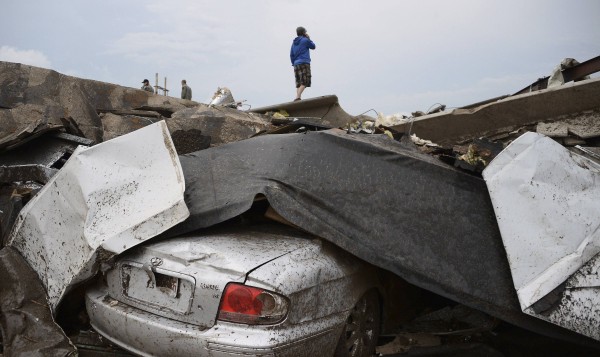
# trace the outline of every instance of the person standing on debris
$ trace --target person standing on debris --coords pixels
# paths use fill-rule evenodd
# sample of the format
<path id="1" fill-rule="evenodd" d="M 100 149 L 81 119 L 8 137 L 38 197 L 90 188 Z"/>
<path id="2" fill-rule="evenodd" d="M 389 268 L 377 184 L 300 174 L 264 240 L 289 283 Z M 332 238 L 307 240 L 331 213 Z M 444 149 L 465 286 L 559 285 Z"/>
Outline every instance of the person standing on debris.
<path id="1" fill-rule="evenodd" d="M 185 79 L 181 81 L 182 87 L 181 95 L 181 99 L 184 99 L 191 100 L 192 96 L 192 91 L 190 87 L 187 84 L 186 80 Z"/>
<path id="2" fill-rule="evenodd" d="M 294 67 L 295 80 L 296 84 L 296 97 L 294 101 L 301 100 L 301 96 L 305 88 L 311 86 L 311 69 L 310 65 L 311 59 L 309 50 L 314 50 L 316 47 L 315 43 L 311 40 L 305 28 L 300 26 L 296 30 L 297 36 L 293 41 L 290 52 L 290 56 L 291 62 Z"/>
<path id="3" fill-rule="evenodd" d="M 154 93 L 154 90 L 151 85 L 150 87 L 149 81 L 148 79 L 144 79 L 142 83 L 143 83 L 143 87 L 142 85 L 141 89 L 149 92 Z"/>

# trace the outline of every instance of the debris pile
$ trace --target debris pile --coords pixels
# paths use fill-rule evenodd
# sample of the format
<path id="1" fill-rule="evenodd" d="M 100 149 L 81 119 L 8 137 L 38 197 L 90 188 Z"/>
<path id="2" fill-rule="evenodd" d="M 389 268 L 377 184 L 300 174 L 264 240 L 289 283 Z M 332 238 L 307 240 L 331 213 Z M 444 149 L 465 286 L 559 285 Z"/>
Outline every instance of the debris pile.
<path id="1" fill-rule="evenodd" d="M 495 329 L 498 319 L 576 342 L 600 339 L 597 328 L 600 314 L 585 307 L 598 304 L 597 270 L 600 263 L 600 228 L 598 187 L 600 163 L 600 79 L 566 82 L 564 68 L 558 69 L 566 84 L 531 93 L 509 96 L 476 106 L 449 110 L 443 104 L 411 116 L 351 116 L 343 110 L 333 95 L 242 111 L 227 88 L 219 88 L 209 105 L 152 94 L 136 89 L 66 76 L 53 71 L 0 61 L 0 207 L 0 271 L 13 271 L 0 290 L 4 352 L 23 351 L 23 336 L 10 316 L 23 312 L 40 317 L 52 333 L 35 347 L 42 352 L 47 348 L 74 349 L 63 330 L 52 321 L 61 310 L 61 301 L 77 300 L 78 287 L 119 253 L 157 235 L 165 239 L 238 218 L 260 202 L 280 221 L 301 228 L 414 285 L 457 303 L 455 308 L 437 310 L 403 325 L 388 345 L 381 346 L 380 353 L 402 353 L 416 346 L 438 346 L 448 341 L 471 339 L 479 332 Z M 27 298 L 9 295 L 19 284 L 17 275 L 32 276 L 32 268 L 40 283 Z M 568 222 L 557 228 L 539 218 L 566 211 L 575 212 L 573 232 Z M 511 257 L 525 260 L 528 256 L 543 255 L 524 270 Z M 41 300 L 42 312 L 31 304 L 13 305 L 13 300 Z M 522 200 L 519 211 L 501 197 Z M 551 180 L 560 173 L 560 183 Z"/>

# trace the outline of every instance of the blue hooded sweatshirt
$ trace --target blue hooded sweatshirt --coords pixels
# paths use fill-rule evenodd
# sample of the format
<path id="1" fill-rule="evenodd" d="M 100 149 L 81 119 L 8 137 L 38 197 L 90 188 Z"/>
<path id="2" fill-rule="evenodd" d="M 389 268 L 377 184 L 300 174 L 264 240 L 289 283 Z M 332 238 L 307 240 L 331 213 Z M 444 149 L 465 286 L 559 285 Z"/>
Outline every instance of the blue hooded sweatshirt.
<path id="1" fill-rule="evenodd" d="M 310 64 L 311 61 L 310 56 L 309 49 L 315 49 L 316 47 L 314 42 L 308 38 L 301 36 L 297 36 L 293 41 L 290 52 L 290 56 L 291 62 L 293 66 L 301 64 Z"/>

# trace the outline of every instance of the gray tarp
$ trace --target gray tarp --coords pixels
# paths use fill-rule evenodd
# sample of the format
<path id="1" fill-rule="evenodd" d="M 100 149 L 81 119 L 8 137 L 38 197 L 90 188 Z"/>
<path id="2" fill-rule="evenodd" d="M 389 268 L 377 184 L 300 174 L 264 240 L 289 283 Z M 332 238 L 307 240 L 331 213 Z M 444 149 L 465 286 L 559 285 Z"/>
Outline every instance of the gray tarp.
<path id="1" fill-rule="evenodd" d="M 186 155 L 180 156 L 186 182 L 185 202 L 190 210 L 190 218 L 170 231 L 169 236 L 209 226 L 236 216 L 250 208 L 256 195 L 264 194 L 273 208 L 288 221 L 345 249 L 371 263 L 391 271 L 416 285 L 513 323 L 551 335 L 565 335 L 569 332 L 523 314 L 513 286 L 506 256 L 486 186 L 482 179 L 456 170 L 425 154 L 419 152 L 410 144 L 404 144 L 379 135 L 353 135 L 337 130 L 299 134 L 267 135 Z"/>

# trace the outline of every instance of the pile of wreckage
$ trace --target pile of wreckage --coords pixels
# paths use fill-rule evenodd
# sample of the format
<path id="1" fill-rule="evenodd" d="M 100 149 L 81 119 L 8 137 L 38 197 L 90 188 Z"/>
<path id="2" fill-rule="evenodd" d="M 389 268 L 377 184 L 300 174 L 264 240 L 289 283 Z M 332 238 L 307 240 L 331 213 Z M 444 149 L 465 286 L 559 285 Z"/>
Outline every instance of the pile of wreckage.
<path id="1" fill-rule="evenodd" d="M 95 276 L 109 258 L 158 235 L 171 237 L 223 222 L 249 210 L 258 195 L 265 198 L 281 219 L 329 241 L 373 265 L 391 271 L 409 283 L 509 323 L 592 348 L 600 348 L 600 110 L 600 79 L 584 78 L 600 69 L 600 56 L 581 64 L 567 61 L 549 77 L 542 79 L 520 92 L 462 108 L 447 110 L 442 106 L 391 125 L 368 115 L 352 116 L 343 110 L 333 95 L 242 111 L 228 106 L 202 104 L 106 83 L 70 77 L 50 70 L 0 61 L 0 325 L 5 355 L 70 355 L 75 349 L 68 330 L 86 311 L 74 311 L 68 306 L 82 306 L 79 285 Z"/>

